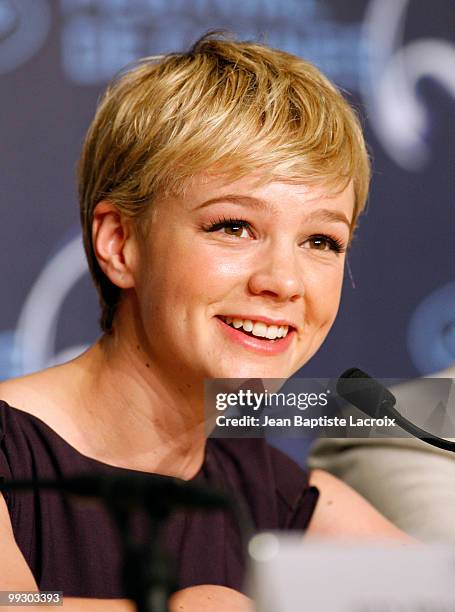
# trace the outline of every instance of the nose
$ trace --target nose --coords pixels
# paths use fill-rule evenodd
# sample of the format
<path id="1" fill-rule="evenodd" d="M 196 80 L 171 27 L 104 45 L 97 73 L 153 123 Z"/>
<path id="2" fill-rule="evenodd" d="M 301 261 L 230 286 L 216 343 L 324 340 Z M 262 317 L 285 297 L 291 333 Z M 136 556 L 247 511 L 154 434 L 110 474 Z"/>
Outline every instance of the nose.
<path id="1" fill-rule="evenodd" d="M 259 254 L 257 266 L 250 275 L 248 285 L 249 291 L 255 295 L 262 295 L 270 298 L 276 301 L 296 301 L 304 296 L 304 286 L 303 271 L 294 245 L 285 245 L 280 242 L 273 245 L 268 245 L 266 250 Z"/>

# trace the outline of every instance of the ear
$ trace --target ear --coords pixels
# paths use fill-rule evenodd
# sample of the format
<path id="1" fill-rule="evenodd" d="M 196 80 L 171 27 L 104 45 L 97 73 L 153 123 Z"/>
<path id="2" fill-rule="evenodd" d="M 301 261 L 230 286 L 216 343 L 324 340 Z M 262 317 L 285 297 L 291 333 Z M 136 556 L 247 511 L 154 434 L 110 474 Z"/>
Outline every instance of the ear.
<path id="1" fill-rule="evenodd" d="M 110 201 L 101 201 L 95 206 L 92 225 L 92 238 L 95 254 L 102 270 L 112 283 L 123 289 L 131 288 L 135 284 L 133 274 L 136 248 L 135 234 L 132 230 L 132 220 L 125 217 Z"/>

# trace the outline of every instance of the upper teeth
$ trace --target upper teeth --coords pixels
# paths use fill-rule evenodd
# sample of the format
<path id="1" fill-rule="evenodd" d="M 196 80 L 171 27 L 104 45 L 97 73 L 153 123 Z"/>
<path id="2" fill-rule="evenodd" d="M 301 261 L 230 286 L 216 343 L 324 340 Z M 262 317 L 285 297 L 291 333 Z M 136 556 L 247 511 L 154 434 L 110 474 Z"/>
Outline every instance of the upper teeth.
<path id="1" fill-rule="evenodd" d="M 245 320 L 228 317 L 222 317 L 225 322 L 237 329 L 242 327 L 245 331 L 249 332 L 258 337 L 265 337 L 272 340 L 278 338 L 286 337 L 288 333 L 289 327 L 286 325 L 268 325 L 260 321 Z"/>

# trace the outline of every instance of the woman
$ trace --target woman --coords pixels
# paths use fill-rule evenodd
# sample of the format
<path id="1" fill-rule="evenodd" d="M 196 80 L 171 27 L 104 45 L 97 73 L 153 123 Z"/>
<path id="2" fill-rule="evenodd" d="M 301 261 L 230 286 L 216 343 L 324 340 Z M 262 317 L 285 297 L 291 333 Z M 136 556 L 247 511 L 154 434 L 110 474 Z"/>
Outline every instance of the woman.
<path id="1" fill-rule="evenodd" d="M 335 318 L 339 303 L 346 250 L 365 202 L 369 178 L 369 164 L 362 133 L 354 113 L 333 85 L 314 67 L 297 57 L 253 43 L 241 43 L 207 34 L 188 52 L 144 61 L 110 85 L 89 130 L 81 159 L 79 177 L 82 226 L 89 265 L 101 300 L 103 336 L 87 352 L 69 363 L 2 384 L 2 433 L 1 474 L 9 478 L 68 476 L 82 471 L 121 474 L 128 470 L 213 482 L 231 489 L 249 505 L 257 528 L 300 528 L 317 535 L 407 538 L 349 488 L 322 471 L 311 472 L 311 489 L 305 472 L 261 440 L 207 441 L 204 433 L 203 378 L 287 378 L 304 365 L 321 346 Z M 105 512 L 45 494 L 30 497 L 8 494 L 1 507 L 3 588 L 64 590 L 67 609 L 79 609 L 81 596 L 99 599 L 84 602 L 84 610 L 130 610 L 121 590 L 119 546 Z M 174 599 L 175 610 L 247 609 L 247 601 L 239 592 L 243 576 L 238 534 L 225 514 L 174 516 L 163 539 L 179 559 L 179 592 Z"/>

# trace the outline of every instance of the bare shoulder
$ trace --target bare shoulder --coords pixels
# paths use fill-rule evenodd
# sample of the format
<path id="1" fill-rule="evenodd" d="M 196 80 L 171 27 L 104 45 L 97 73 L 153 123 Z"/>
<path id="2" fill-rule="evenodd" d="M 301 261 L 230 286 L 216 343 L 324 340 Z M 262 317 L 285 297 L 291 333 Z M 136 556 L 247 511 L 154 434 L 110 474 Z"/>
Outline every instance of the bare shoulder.
<path id="1" fill-rule="evenodd" d="M 0 399 L 6 402 L 11 406 L 45 420 L 54 420 L 53 415 L 61 412 L 61 408 L 65 403 L 65 395 L 68 395 L 68 382 L 70 375 L 68 368 L 69 364 L 63 364 L 34 373 L 0 382 Z"/>
<path id="2" fill-rule="evenodd" d="M 14 378 L 0 382 L 0 398 L 16 408 L 29 412 L 33 412 L 33 407 L 45 400 L 47 395 L 46 390 L 51 384 L 52 376 L 49 376 L 49 370 L 44 370 L 39 372 Z"/>
<path id="3" fill-rule="evenodd" d="M 313 517 L 309 526 L 308 533 L 312 535 L 324 537 L 356 538 L 391 539 L 407 543 L 415 542 L 412 538 L 400 530 L 381 514 L 366 500 L 352 488 L 339 479 L 325 471 L 317 469 L 311 472 L 310 483 L 319 489 L 320 495 Z"/>

